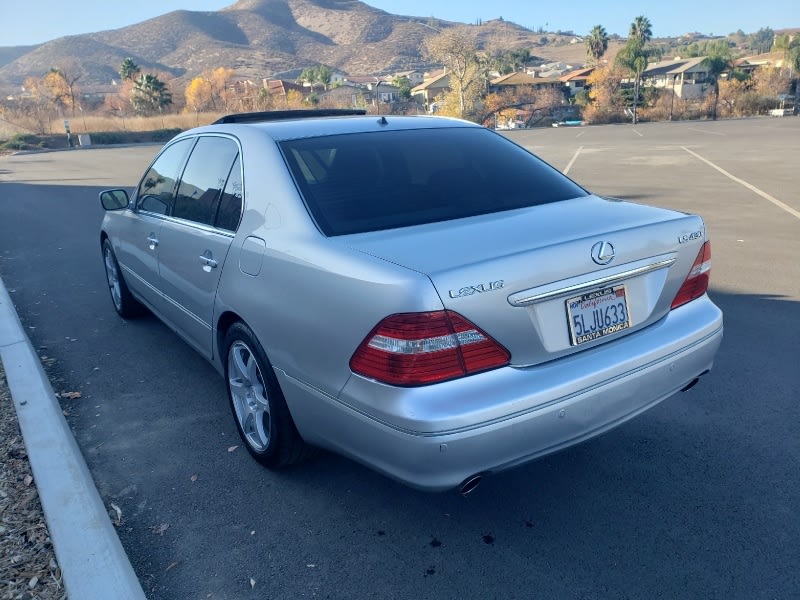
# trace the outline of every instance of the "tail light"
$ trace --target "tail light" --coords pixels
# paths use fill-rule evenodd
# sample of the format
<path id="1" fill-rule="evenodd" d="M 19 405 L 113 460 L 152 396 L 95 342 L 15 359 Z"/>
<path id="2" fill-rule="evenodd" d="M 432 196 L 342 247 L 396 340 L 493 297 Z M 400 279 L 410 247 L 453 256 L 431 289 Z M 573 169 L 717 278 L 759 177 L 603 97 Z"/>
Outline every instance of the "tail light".
<path id="1" fill-rule="evenodd" d="M 711 265 L 711 249 L 710 242 L 706 241 L 703 245 L 698 254 L 687 277 L 675 297 L 671 305 L 673 309 L 702 296 L 708 290 Z"/>
<path id="2" fill-rule="evenodd" d="M 395 314 L 383 319 L 364 340 L 351 358 L 350 367 L 356 373 L 388 384 L 400 386 L 420 386 L 457 378 L 507 365 L 510 359 L 510 353 L 492 338 L 462 316 L 452 311 L 436 311 L 434 312 Z"/>

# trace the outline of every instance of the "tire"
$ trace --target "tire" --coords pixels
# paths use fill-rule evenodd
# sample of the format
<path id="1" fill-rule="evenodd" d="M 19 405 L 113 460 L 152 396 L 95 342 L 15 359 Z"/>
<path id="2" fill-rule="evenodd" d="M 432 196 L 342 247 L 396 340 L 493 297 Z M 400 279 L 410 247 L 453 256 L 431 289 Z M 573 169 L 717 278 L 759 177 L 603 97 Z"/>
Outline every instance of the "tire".
<path id="1" fill-rule="evenodd" d="M 296 429 L 275 375 L 262 347 L 251 330 L 240 321 L 230 327 L 224 339 L 225 357 L 225 376 L 230 404 L 239 434 L 250 454 L 263 465 L 272 469 L 278 469 L 298 462 L 313 454 L 313 449 L 305 444 Z"/>
<path id="2" fill-rule="evenodd" d="M 102 244 L 103 258 L 105 267 L 106 279 L 109 289 L 114 307 L 118 314 L 124 318 L 131 318 L 140 315 L 143 307 L 132 295 L 125 281 L 116 258 L 111 244 L 109 240 L 105 239 Z"/>

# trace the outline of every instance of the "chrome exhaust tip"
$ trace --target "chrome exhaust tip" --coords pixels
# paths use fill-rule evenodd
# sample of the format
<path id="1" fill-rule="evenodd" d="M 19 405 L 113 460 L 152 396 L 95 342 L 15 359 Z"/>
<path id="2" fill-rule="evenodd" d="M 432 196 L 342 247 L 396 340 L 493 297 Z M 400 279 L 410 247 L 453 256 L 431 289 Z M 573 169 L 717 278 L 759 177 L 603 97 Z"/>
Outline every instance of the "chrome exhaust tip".
<path id="1" fill-rule="evenodd" d="M 459 493 L 464 497 L 466 497 L 474 491 L 478 486 L 481 482 L 483 478 L 479 473 L 468 478 L 460 485 L 459 489 Z"/>

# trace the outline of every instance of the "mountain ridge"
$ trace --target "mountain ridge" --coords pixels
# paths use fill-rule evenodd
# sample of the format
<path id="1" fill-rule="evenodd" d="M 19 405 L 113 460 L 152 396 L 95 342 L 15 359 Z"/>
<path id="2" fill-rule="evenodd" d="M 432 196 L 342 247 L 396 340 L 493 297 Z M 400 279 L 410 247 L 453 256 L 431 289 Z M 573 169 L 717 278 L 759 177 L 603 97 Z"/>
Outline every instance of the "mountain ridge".
<path id="1" fill-rule="evenodd" d="M 356 0 L 241 0 L 218 11 L 178 10 L 118 29 L 63 37 L 33 46 L 0 48 L 0 86 L 20 86 L 28 76 L 40 77 L 51 68 L 60 68 L 80 77 L 81 85 L 106 85 L 119 78 L 117 71 L 122 61 L 129 56 L 145 71 L 156 72 L 180 79 L 189 79 L 207 70 L 222 66 L 235 69 L 243 77 L 263 78 L 320 64 L 351 75 L 384 73 L 428 66 L 420 55 L 419 49 L 425 39 L 435 34 L 438 27 L 448 27 L 459 23 L 429 18 L 395 15 Z M 495 20 L 478 26 L 480 43 L 511 48 L 538 46 L 542 35 L 510 22 Z"/>

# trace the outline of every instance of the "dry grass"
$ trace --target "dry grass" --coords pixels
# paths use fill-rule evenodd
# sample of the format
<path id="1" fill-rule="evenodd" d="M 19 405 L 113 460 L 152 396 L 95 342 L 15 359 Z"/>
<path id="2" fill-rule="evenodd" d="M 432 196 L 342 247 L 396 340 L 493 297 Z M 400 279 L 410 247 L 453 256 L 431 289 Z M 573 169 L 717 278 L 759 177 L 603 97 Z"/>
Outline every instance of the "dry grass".
<path id="1" fill-rule="evenodd" d="M 18 133 L 29 133 L 60 134 L 64 133 L 64 119 L 68 120 L 72 134 L 107 132 L 143 132 L 167 129 L 177 129 L 186 130 L 201 125 L 209 124 L 221 117 L 223 113 L 193 113 L 166 114 L 148 117 L 139 116 L 121 117 L 77 113 L 75 116 L 54 115 L 43 123 L 29 117 L 17 116 L 0 120 L 0 140 L 9 138 Z"/>
<path id="2" fill-rule="evenodd" d="M 84 117 L 79 116 L 69 119 L 72 133 L 78 133 L 133 131 L 153 131 L 161 129 L 179 129 L 186 130 L 201 125 L 209 124 L 221 117 L 224 113 L 181 113 L 146 117 L 142 116 L 121 117 L 101 116 L 88 115 Z M 55 119 L 50 122 L 50 129 L 55 132 L 63 131 L 63 119 Z"/>
<path id="3" fill-rule="evenodd" d="M 137 116 L 125 118 L 102 116 L 86 116 L 85 119 L 79 118 L 70 120 L 73 133 L 125 131 L 152 131 L 160 129 L 179 129 L 186 130 L 197 126 L 211 123 L 221 117 L 223 113 L 182 113 L 178 114 L 165 114 L 161 116 L 153 116 L 149 117 Z M 60 120 L 55 124 L 59 126 L 64 125 Z"/>
<path id="4" fill-rule="evenodd" d="M 66 595 L 61 579 L 61 572 L 58 566 L 19 428 L 14 407 L 7 387 L 3 370 L 0 364 L 0 453 L 3 457 L 0 467 L 0 600 L 66 600 Z"/>

